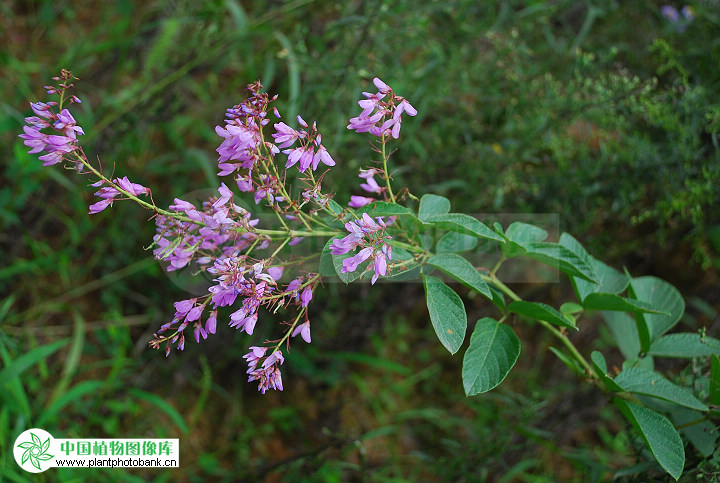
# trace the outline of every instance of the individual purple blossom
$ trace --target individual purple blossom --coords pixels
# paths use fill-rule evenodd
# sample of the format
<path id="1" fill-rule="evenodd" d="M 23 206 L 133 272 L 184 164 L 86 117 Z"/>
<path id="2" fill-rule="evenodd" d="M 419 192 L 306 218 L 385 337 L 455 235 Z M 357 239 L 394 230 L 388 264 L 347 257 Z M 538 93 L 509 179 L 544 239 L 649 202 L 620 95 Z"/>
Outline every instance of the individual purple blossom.
<path id="1" fill-rule="evenodd" d="M 297 131 L 287 125 L 283 122 L 273 124 L 277 132 L 272 135 L 276 143 L 281 143 L 277 146 L 281 149 L 289 147 L 297 141 L 298 139 L 306 137 L 306 133 L 303 131 Z"/>
<path id="2" fill-rule="evenodd" d="M 292 334 L 292 338 L 300 334 L 303 340 L 308 343 L 311 343 L 310 325 L 309 321 L 307 321 L 295 327 Z"/>
<path id="3" fill-rule="evenodd" d="M 259 360 L 263 357 L 267 350 L 267 347 L 252 346 L 248 349 L 251 351 L 243 356 L 248 364 L 250 369 L 253 370 L 257 367 Z"/>
<path id="4" fill-rule="evenodd" d="M 311 288 L 312 287 L 306 287 L 300 296 L 301 306 L 303 307 L 307 307 L 312 299 L 313 297 L 313 292 Z"/>
<path id="5" fill-rule="evenodd" d="M 217 320 L 217 311 L 213 310 L 210 315 L 206 322 L 205 328 L 206 332 L 210 334 L 215 334 L 216 332 Z"/>
<path id="6" fill-rule="evenodd" d="M 204 338 L 202 339 L 207 339 L 208 334 L 206 330 L 199 321 L 194 325 L 194 329 L 193 334 L 196 341 L 198 344 L 200 341 L 200 337 Z"/>
<path id="7" fill-rule="evenodd" d="M 365 247 L 352 257 L 347 258 L 343 261 L 341 273 L 354 272 L 360 264 L 366 260 L 372 255 L 374 251 L 372 247 Z"/>
<path id="8" fill-rule="evenodd" d="M 324 146 L 320 144 L 318 147 L 318 151 L 314 154 L 313 158 L 312 165 L 314 172 L 318 167 L 320 162 L 328 166 L 333 166 L 336 164 Z"/>
<path id="9" fill-rule="evenodd" d="M 83 129 L 79 126 L 76 125 L 76 121 L 72 115 L 67 109 L 63 109 L 58 115 L 58 120 L 52 125 L 56 130 L 63 131 L 66 136 L 73 139 L 76 139 L 77 134 L 83 135 L 84 133 Z"/>
<path id="10" fill-rule="evenodd" d="M 360 208 L 377 200 L 367 197 L 352 195 L 350 201 L 347 205 L 353 208 Z"/>
<path id="11" fill-rule="evenodd" d="M 374 178 L 374 174 L 378 172 L 374 169 L 362 171 L 359 175 L 359 177 L 364 178 L 366 182 L 359 185 L 365 191 L 372 193 L 380 194 L 383 190 Z"/>
<path id="12" fill-rule="evenodd" d="M 275 266 L 277 267 L 270 267 L 267 269 L 267 273 L 276 281 L 278 281 L 282 276 L 284 271 L 284 267 L 280 266 Z"/>

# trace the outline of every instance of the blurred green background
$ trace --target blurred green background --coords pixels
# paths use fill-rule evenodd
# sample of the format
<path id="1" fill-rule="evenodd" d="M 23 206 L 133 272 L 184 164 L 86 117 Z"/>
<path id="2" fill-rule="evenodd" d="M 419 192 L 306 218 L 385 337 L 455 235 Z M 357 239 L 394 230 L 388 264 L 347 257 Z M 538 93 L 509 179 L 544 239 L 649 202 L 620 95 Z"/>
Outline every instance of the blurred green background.
<path id="1" fill-rule="evenodd" d="M 31 101 L 47 99 L 42 87 L 64 67 L 79 77 L 75 93 L 84 101 L 73 113 L 87 133 L 81 141 L 90 160 L 99 156 L 105 168 L 151 188 L 157 205 L 167 206 L 176 195 L 217 187 L 214 126 L 222 123 L 225 109 L 242 101 L 245 85 L 260 78 L 287 121 L 297 114 L 317 124 L 337 164 L 323 183 L 343 204 L 358 191 L 357 169 L 372 160 L 366 137 L 346 131 L 347 119 L 360 112 L 356 102 L 377 75 L 416 106 L 419 116 L 405 121 L 398 150 L 392 157 L 396 186 L 450 197 L 455 211 L 474 213 L 551 213 L 596 256 L 635 275 L 658 275 L 677 286 L 689 304 L 682 329 L 720 332 L 718 276 L 720 245 L 720 3 L 713 0 L 690 2 L 695 19 L 674 24 L 661 16 L 662 1 L 573 1 L 293 1 L 0 1 L 0 137 L 3 148 L 0 194 L 0 481 L 33 481 L 11 460 L 14 438 L 28 427 L 42 427 L 57 437 L 180 437 L 181 459 L 179 470 L 49 470 L 36 481 L 517 481 L 598 481 L 618 473 L 635 481 L 665 480 L 662 471 L 643 464 L 642 444 L 600 393 L 578 381 L 546 350 L 551 342 L 536 326 L 514 325 L 524 344 L 518 365 L 501 387 L 485 395 L 465 399 L 460 378 L 461 355 L 451 357 L 438 342 L 428 321 L 421 284 L 327 286 L 312 303 L 313 344 L 295 343 L 283 369 L 285 392 L 260 395 L 246 380 L 243 353 L 273 334 L 273 317 L 265 318 L 252 338 L 219 324 L 219 334 L 168 358 L 146 346 L 154 331 L 173 316 L 172 302 L 188 296 L 146 252 L 155 229 L 146 211 L 123 202 L 92 218 L 86 211 L 93 197 L 85 179 L 41 164 L 17 138 Z M 613 354 L 606 328 L 591 317 L 574 340 L 585 353 L 597 348 Z M 550 303 L 572 297 L 569 283 L 513 287 L 532 298 Z M 720 467 L 719 456 L 704 458 L 688 448 L 687 477 L 710 480 Z M 489 302 L 464 295 L 470 321 L 492 312 Z M 667 366 L 674 380 L 691 379 L 695 367 Z"/>

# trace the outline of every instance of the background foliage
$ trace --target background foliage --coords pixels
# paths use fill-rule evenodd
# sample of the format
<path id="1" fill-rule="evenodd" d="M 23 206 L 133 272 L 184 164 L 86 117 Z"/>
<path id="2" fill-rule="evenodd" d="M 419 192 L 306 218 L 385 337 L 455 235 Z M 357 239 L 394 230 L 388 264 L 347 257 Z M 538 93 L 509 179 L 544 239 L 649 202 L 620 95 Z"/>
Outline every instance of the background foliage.
<path id="1" fill-rule="evenodd" d="M 29 110 L 26 102 L 44 98 L 43 85 L 64 66 L 80 78 L 77 93 L 84 101 L 75 116 L 88 133 L 83 140 L 86 152 L 152 190 L 160 206 L 190 191 L 215 187 L 215 127 L 226 109 L 244 98 L 244 85 L 260 77 L 284 116 L 316 121 L 338 166 L 325 181 L 336 192 L 358 194 L 356 170 L 370 161 L 367 140 L 344 129 L 359 94 L 376 74 L 413 103 L 420 115 L 404 124 L 401 148 L 393 157 L 395 183 L 419 195 L 429 190 L 452 199 L 454 210 L 469 212 L 557 213 L 562 227 L 611 265 L 662 277 L 677 286 L 689 302 L 684 329 L 706 328 L 718 337 L 720 218 L 718 209 L 720 106 L 720 9 L 714 1 L 690 2 L 697 16 L 683 31 L 660 15 L 660 1 L 412 1 L 324 2 L 314 1 L 88 2 L 0 2 L 0 87 L 4 93 L 0 129 L 4 149 L 0 191 L 0 317 L 0 475 L 14 482 L 29 477 L 8 459 L 16 434 L 37 425 L 60 437 L 181 437 L 181 469 L 174 472 L 106 472 L 112 480 L 281 480 L 313 477 L 321 481 L 511 481 L 587 481 L 617 474 L 646 481 L 663 475 L 656 468 L 634 466 L 643 447 L 599 393 L 584 387 L 546 349 L 550 342 L 532 327 L 514 326 L 525 343 L 517 368 L 500 389 L 478 397 L 464 398 L 457 356 L 453 358 L 434 340 L 420 284 L 328 286 L 312 309 L 313 345 L 295 347 L 286 365 L 286 392 L 261 396 L 245 380 L 242 354 L 252 341 L 229 330 L 168 360 L 145 347 L 154 330 L 172 315 L 171 303 L 185 294 L 140 247 L 148 245 L 154 230 L 144 211 L 120 202 L 110 214 L 86 215 L 91 194 L 83 179 L 41 166 L 16 137 Z M 587 351 L 608 345 L 607 329 L 600 321 L 578 333 L 576 343 Z M 718 470 L 718 453 L 710 457 L 688 454 L 688 474 L 711 479 Z M 572 292 L 565 284 L 516 286 L 551 300 Z M 49 480 L 87 479 L 87 471 L 60 470 L 43 474 Z M 472 321 L 481 318 L 489 308 L 480 298 L 464 300 Z M 668 367 L 679 378 L 692 379 L 695 368 Z M 269 318 L 254 337 L 258 342 L 272 334 Z"/>

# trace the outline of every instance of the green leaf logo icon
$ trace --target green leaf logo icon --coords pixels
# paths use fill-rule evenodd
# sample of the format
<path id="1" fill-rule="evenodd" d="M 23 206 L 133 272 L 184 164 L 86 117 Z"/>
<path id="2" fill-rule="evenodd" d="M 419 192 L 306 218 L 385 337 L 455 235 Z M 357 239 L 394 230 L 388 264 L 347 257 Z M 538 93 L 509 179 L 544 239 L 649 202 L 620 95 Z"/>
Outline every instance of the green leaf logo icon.
<path id="1" fill-rule="evenodd" d="M 16 440 L 14 450 L 16 462 L 24 469 L 31 472 L 43 472 L 46 468 L 41 467 L 41 462 L 48 461 L 56 456 L 49 453 L 50 449 L 52 436 L 44 430 L 33 428 L 22 433 Z"/>

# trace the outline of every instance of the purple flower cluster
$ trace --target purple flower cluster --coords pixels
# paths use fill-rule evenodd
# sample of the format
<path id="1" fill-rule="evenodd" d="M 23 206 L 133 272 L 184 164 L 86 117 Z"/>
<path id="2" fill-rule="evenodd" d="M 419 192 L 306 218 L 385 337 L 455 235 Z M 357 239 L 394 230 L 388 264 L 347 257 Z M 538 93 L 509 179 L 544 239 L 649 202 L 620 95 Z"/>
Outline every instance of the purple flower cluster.
<path id="1" fill-rule="evenodd" d="M 48 94 L 60 94 L 60 102 L 31 103 L 34 116 L 27 118 L 21 137 L 32 154 L 38 153 L 45 166 L 72 159 L 79 173 L 96 175 L 99 180 L 93 183 L 98 200 L 89 207 L 90 214 L 99 213 L 119 200 L 130 199 L 153 211 L 157 229 L 152 249 L 156 259 L 167 262 L 167 271 L 185 269 L 193 264 L 213 280 L 205 295 L 175 302 L 172 320 L 162 325 L 149 344 L 153 348 L 164 349 L 166 357 L 174 348 L 184 350 L 187 330 L 191 329 L 196 343 L 216 333 L 218 312 L 222 307 L 235 307 L 229 317 L 229 326 L 250 335 L 255 332 L 261 306 L 274 313 L 281 307 L 295 307 L 297 314 L 281 338 L 265 347 L 252 346 L 247 355 L 249 381 L 259 381 L 259 390 L 283 389 L 280 367 L 284 362 L 281 346 L 298 336 L 308 343 L 312 340 L 308 308 L 321 281 L 320 274 L 298 270 L 286 285 L 280 282 L 289 267 L 299 268 L 304 258 L 291 257 L 282 261 L 276 258 L 284 247 L 298 244 L 305 236 L 328 236 L 337 232 L 322 220 L 323 230 L 314 233 L 316 216 L 323 209 L 344 222 L 348 214 L 329 206 L 333 196 L 322 191 L 321 182 L 324 175 L 313 177 L 321 164 L 333 167 L 336 163 L 324 145 L 315 123 L 309 125 L 302 117 L 296 116 L 300 127 L 295 129 L 282 122 L 274 123 L 273 142 L 266 141 L 262 131 L 268 123 L 269 104 L 275 100 L 263 92 L 259 81 L 248 86 L 249 98 L 227 110 L 225 124 L 214 129 L 223 140 L 217 149 L 219 176 L 236 174 L 234 181 L 241 192 L 253 192 L 256 205 L 264 200 L 276 214 L 283 229 L 261 229 L 248 211 L 233 202 L 234 192 L 222 182 L 217 194 L 198 206 L 177 197 L 167 210 L 159 209 L 152 200 L 150 189 L 125 177 L 108 177 L 89 163 L 76 138 L 85 133 L 63 103 L 81 102 L 75 97 L 66 94 L 72 74 L 63 70 L 57 87 L 46 86 Z M 386 229 L 392 221 L 363 214 L 362 218 L 346 223 L 347 236 L 333 240 L 331 250 L 334 255 L 345 255 L 357 249 L 357 253 L 344 257 L 342 273 L 354 272 L 366 261 L 372 261 L 372 284 L 387 273 L 392 254 Z M 413 116 L 418 112 L 403 98 L 395 95 L 390 87 L 376 78 L 377 94 L 364 93 L 366 99 L 359 102 L 363 110 L 359 116 L 350 120 L 349 128 L 384 138 L 399 137 L 403 113 Z M 296 167 L 302 173 L 311 173 L 300 179 L 302 187 L 294 193 L 275 163 L 275 156 L 281 152 L 287 155 L 285 169 Z M 373 169 L 361 170 L 362 189 L 372 196 L 381 196 L 391 188 L 379 186 L 374 175 L 388 176 L 384 170 Z M 360 207 L 377 200 L 369 196 L 353 196 L 349 206 Z M 263 259 L 253 258 L 253 254 L 272 245 L 277 249 Z M 138 199 L 141 195 L 149 197 L 149 201 Z"/>
<path id="2" fill-rule="evenodd" d="M 220 169 L 219 176 L 226 176 L 242 168 L 252 171 L 261 157 L 259 149 L 263 142 L 262 129 L 269 121 L 267 114 L 269 103 L 275 100 L 274 96 L 271 100 L 266 93 L 261 93 L 262 85 L 258 82 L 247 86 L 250 96 L 242 103 L 229 108 L 226 113 L 226 127 L 217 126 L 215 130 L 224 140 L 217 150 L 219 154 L 218 165 Z M 272 153 L 279 152 L 275 146 L 270 143 L 265 144 Z"/>
<path id="3" fill-rule="evenodd" d="M 274 352 L 263 361 L 261 366 L 258 369 L 258 364 L 267 351 L 267 347 L 251 346 L 251 351 L 243 356 L 246 360 L 249 366 L 247 372 L 249 374 L 248 383 L 258 379 L 259 383 L 258 389 L 264 394 L 269 389 L 283 390 L 282 379 L 280 370 L 278 366 L 283 364 L 284 358 L 279 349 Z"/>
<path id="4" fill-rule="evenodd" d="M 349 234 L 341 239 L 334 239 L 330 250 L 333 255 L 343 255 L 358 247 L 362 248 L 358 253 L 343 260 L 342 273 L 353 272 L 365 261 L 372 258 L 374 274 L 371 281 L 373 285 L 380 276 L 385 276 L 387 272 L 387 261 L 391 259 L 392 247 L 385 241 L 392 238 L 385 234 L 386 224 L 380 216 L 374 220 L 365 212 L 360 219 L 346 223 L 345 227 Z"/>
<path id="5" fill-rule="evenodd" d="M 405 112 L 410 116 L 415 116 L 418 112 L 405 98 L 395 95 L 392 89 L 380 79 L 376 77 L 373 82 L 377 89 L 377 93 L 362 92 L 366 99 L 357 102 L 363 110 L 360 115 L 351 119 L 347 128 L 359 133 L 366 132 L 378 137 L 391 136 L 397 140 L 401 128 L 402 116 Z"/>
<path id="6" fill-rule="evenodd" d="M 59 104 L 56 102 L 39 102 L 30 104 L 35 116 L 24 118 L 27 125 L 23 127 L 24 133 L 18 136 L 24 140 L 24 144 L 30 148 L 29 154 L 46 153 L 38 157 L 46 167 L 61 162 L 66 154 L 80 149 L 77 143 L 77 136 L 84 134 L 83 129 L 77 125 L 76 121 L 68 109 L 63 109 L 58 115 L 53 111 L 53 107 Z M 56 134 L 46 134 L 41 131 L 47 128 L 52 128 Z M 80 102 L 74 95 L 71 100 Z M 80 162 L 78 170 L 81 171 L 82 164 Z M 48 87 L 48 92 L 52 89 Z"/>
<path id="7" fill-rule="evenodd" d="M 334 166 L 335 162 L 330 155 L 325 147 L 321 144 L 322 138 L 317 130 L 316 123 L 313 123 L 312 128 L 298 114 L 297 119 L 299 124 L 304 128 L 309 130 L 295 130 L 282 122 L 274 124 L 276 132 L 272 135 L 276 143 L 280 143 L 278 148 L 289 148 L 282 151 L 289 156 L 285 168 L 289 168 L 299 163 L 298 168 L 300 172 L 305 172 L 311 165 L 314 172 L 317 169 L 320 162 L 328 166 Z M 288 149 L 297 141 L 300 141 L 300 146 L 292 149 Z M 317 152 L 314 151 L 317 146 Z"/>
<path id="8" fill-rule="evenodd" d="M 115 187 L 105 186 L 95 193 L 101 200 L 89 206 L 89 214 L 95 214 L 101 212 L 109 206 L 115 201 L 117 196 L 124 194 Z M 133 196 L 137 197 L 141 195 L 149 195 L 150 189 L 139 184 L 131 182 L 127 177 L 117 178 L 112 181 L 121 189 Z M 98 187 L 104 184 L 104 179 L 92 185 Z M 119 198 L 123 200 L 128 198 Z"/>
<path id="9" fill-rule="evenodd" d="M 165 324 L 161 327 L 156 335 L 156 339 L 150 341 L 150 347 L 159 349 L 161 343 L 167 341 L 165 352 L 166 358 L 171 350 L 171 344 L 177 343 L 177 350 L 184 350 L 185 339 L 184 332 L 189 323 L 194 322 L 194 337 L 198 343 L 200 338 L 206 339 L 208 334 L 212 334 L 216 333 L 217 312 L 213 310 L 204 327 L 200 320 L 201 315 L 207 304 L 207 301 L 198 305 L 198 298 L 195 298 L 174 302 L 175 314 L 172 321 Z M 174 332 L 169 338 L 165 339 L 158 338 L 157 335 L 174 328 Z M 181 324 L 175 328 L 174 326 L 179 323 Z"/>
<path id="10" fill-rule="evenodd" d="M 259 219 L 251 219 L 251 214 L 231 201 L 232 192 L 222 183 L 218 190 L 221 196 L 204 202 L 202 210 L 196 208 L 193 204 L 175 197 L 174 204 L 170 206 L 170 210 L 184 215 L 188 220 L 180 220 L 176 218 L 160 215 L 156 217 L 157 230 L 154 239 L 154 253 L 155 259 L 169 261 L 168 271 L 178 270 L 186 266 L 193 260 L 202 265 L 208 265 L 219 256 L 226 256 L 245 249 L 257 241 L 258 236 L 250 231 L 258 223 Z M 259 246 L 267 246 L 267 241 L 260 241 Z"/>

